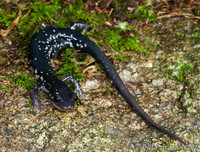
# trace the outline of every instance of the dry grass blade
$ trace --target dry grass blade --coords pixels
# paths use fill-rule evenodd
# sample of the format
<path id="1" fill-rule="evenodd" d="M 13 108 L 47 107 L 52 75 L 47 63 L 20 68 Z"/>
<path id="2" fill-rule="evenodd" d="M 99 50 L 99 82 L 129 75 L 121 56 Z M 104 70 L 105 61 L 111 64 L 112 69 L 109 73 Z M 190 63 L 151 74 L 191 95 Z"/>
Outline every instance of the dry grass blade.
<path id="1" fill-rule="evenodd" d="M 159 19 L 164 18 L 168 18 L 178 16 L 180 16 L 184 17 L 188 19 L 200 19 L 200 16 L 195 16 L 191 14 L 188 13 L 184 13 L 175 12 L 168 14 L 157 17 Z"/>

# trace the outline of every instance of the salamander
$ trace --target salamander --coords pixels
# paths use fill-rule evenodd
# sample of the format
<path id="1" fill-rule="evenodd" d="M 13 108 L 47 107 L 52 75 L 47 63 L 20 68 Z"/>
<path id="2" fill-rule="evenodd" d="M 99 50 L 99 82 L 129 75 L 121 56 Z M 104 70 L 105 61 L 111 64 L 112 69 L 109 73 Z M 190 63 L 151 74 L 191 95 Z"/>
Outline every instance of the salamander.
<path id="1" fill-rule="evenodd" d="M 84 32 L 88 25 L 81 23 L 73 23 L 67 28 L 55 28 L 57 27 L 46 28 L 37 32 L 32 38 L 29 45 L 28 57 L 32 68 L 37 80 L 38 85 L 34 87 L 30 90 L 30 94 L 32 101 L 34 104 L 34 109 L 38 109 L 41 110 L 43 106 L 39 103 L 36 94 L 37 91 L 41 89 L 45 90 L 53 106 L 59 110 L 64 111 L 71 110 L 75 107 L 75 102 L 78 98 L 78 96 L 82 96 L 80 87 L 78 83 L 73 76 L 66 76 L 60 79 L 56 76 L 51 65 L 50 60 L 51 58 L 55 59 L 57 56 L 59 50 L 65 49 L 69 47 L 81 50 L 89 54 L 99 63 L 114 86 L 119 93 L 132 109 L 134 111 L 149 125 L 155 129 L 182 143 L 182 144 L 186 144 L 183 140 L 178 137 L 157 124 L 147 115 L 137 103 L 135 98 L 129 91 L 117 73 L 115 69 L 107 57 L 101 49 L 93 42 L 82 34 L 75 30 L 78 29 L 83 29 Z M 75 91 L 73 92 L 65 82 L 67 81 L 72 81 Z"/>

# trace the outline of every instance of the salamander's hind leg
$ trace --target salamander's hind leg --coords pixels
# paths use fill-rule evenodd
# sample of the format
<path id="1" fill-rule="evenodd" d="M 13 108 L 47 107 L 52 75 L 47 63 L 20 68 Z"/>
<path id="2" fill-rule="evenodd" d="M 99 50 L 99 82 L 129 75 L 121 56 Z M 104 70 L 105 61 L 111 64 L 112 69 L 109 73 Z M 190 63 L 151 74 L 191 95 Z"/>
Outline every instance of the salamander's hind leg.
<path id="1" fill-rule="evenodd" d="M 40 104 L 38 101 L 36 93 L 38 90 L 42 89 L 42 85 L 40 84 L 36 86 L 31 89 L 30 92 L 31 99 L 34 105 L 34 109 L 33 110 L 37 109 L 41 111 L 44 106 L 45 108 L 45 106 Z"/>
<path id="2" fill-rule="evenodd" d="M 70 28 L 72 30 L 81 29 L 82 30 L 82 34 L 84 34 L 87 29 L 92 26 L 92 24 L 88 25 L 89 24 L 79 23 L 73 23 L 69 26 L 67 27 Z"/>
<path id="3" fill-rule="evenodd" d="M 60 79 L 64 82 L 66 82 L 71 81 L 75 89 L 75 92 L 78 96 L 79 97 L 83 99 L 84 99 L 81 89 L 79 84 L 76 80 L 73 75 L 68 75 L 70 76 L 66 76 Z"/>

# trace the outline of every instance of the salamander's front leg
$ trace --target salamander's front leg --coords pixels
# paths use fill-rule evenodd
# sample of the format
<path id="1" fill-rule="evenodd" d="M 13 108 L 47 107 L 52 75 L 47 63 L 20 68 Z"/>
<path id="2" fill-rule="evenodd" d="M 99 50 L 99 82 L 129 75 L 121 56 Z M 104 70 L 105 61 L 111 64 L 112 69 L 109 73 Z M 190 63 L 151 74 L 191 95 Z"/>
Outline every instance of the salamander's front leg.
<path id="1" fill-rule="evenodd" d="M 78 96 L 79 97 L 83 99 L 84 99 L 81 89 L 79 84 L 76 80 L 73 75 L 69 75 L 71 76 L 66 76 L 60 79 L 64 82 L 66 82 L 71 81 L 74 86 L 75 90 L 75 92 Z"/>
<path id="2" fill-rule="evenodd" d="M 40 84 L 36 86 L 31 89 L 30 92 L 31 99 L 34 105 L 34 106 L 33 110 L 37 109 L 41 111 L 43 107 L 46 107 L 42 105 L 38 102 L 38 101 L 37 97 L 36 92 L 42 88 L 41 84 Z"/>
<path id="3" fill-rule="evenodd" d="M 67 27 L 70 28 L 72 30 L 81 29 L 82 30 L 82 34 L 84 34 L 87 29 L 92 26 L 92 24 L 88 25 L 89 24 L 79 23 L 73 23 L 69 26 Z"/>

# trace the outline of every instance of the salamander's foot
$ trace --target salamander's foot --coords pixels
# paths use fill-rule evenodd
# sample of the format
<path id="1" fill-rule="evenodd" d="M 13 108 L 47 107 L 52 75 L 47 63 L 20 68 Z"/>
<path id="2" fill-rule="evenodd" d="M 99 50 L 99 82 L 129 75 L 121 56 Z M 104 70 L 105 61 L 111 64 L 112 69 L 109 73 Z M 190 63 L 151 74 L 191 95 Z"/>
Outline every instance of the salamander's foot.
<path id="1" fill-rule="evenodd" d="M 75 89 L 75 91 L 74 91 L 77 95 L 79 98 L 84 99 L 84 96 L 83 95 L 79 84 L 76 80 L 73 75 L 69 75 L 71 76 L 66 76 L 60 79 L 64 82 L 66 82 L 71 81 Z"/>
<path id="2" fill-rule="evenodd" d="M 81 23 L 75 22 L 77 23 L 73 23 L 69 26 L 67 27 L 70 28 L 72 30 L 81 29 L 82 30 L 82 34 L 84 34 L 89 27 L 93 26 L 93 24 L 88 25 L 88 24 Z"/>
<path id="3" fill-rule="evenodd" d="M 84 99 L 84 97 L 80 88 L 77 88 L 75 91 L 75 92 L 79 98 Z"/>
<path id="4" fill-rule="evenodd" d="M 42 109 L 46 107 L 46 106 L 39 103 L 40 102 L 36 102 L 35 101 L 33 110 L 36 111 L 36 110 L 43 111 Z"/>
<path id="5" fill-rule="evenodd" d="M 92 27 L 94 25 L 92 24 L 87 25 L 89 24 L 85 24 L 85 26 L 81 29 L 82 31 L 81 35 L 82 34 L 84 34 L 88 28 Z"/>
<path id="6" fill-rule="evenodd" d="M 42 111 L 42 108 L 47 107 L 39 103 L 37 97 L 36 93 L 40 88 L 41 90 L 41 85 L 38 85 L 34 87 L 30 90 L 30 93 L 31 99 L 34 105 L 33 111 L 34 109 L 34 112 L 37 108 L 39 111 Z"/>

